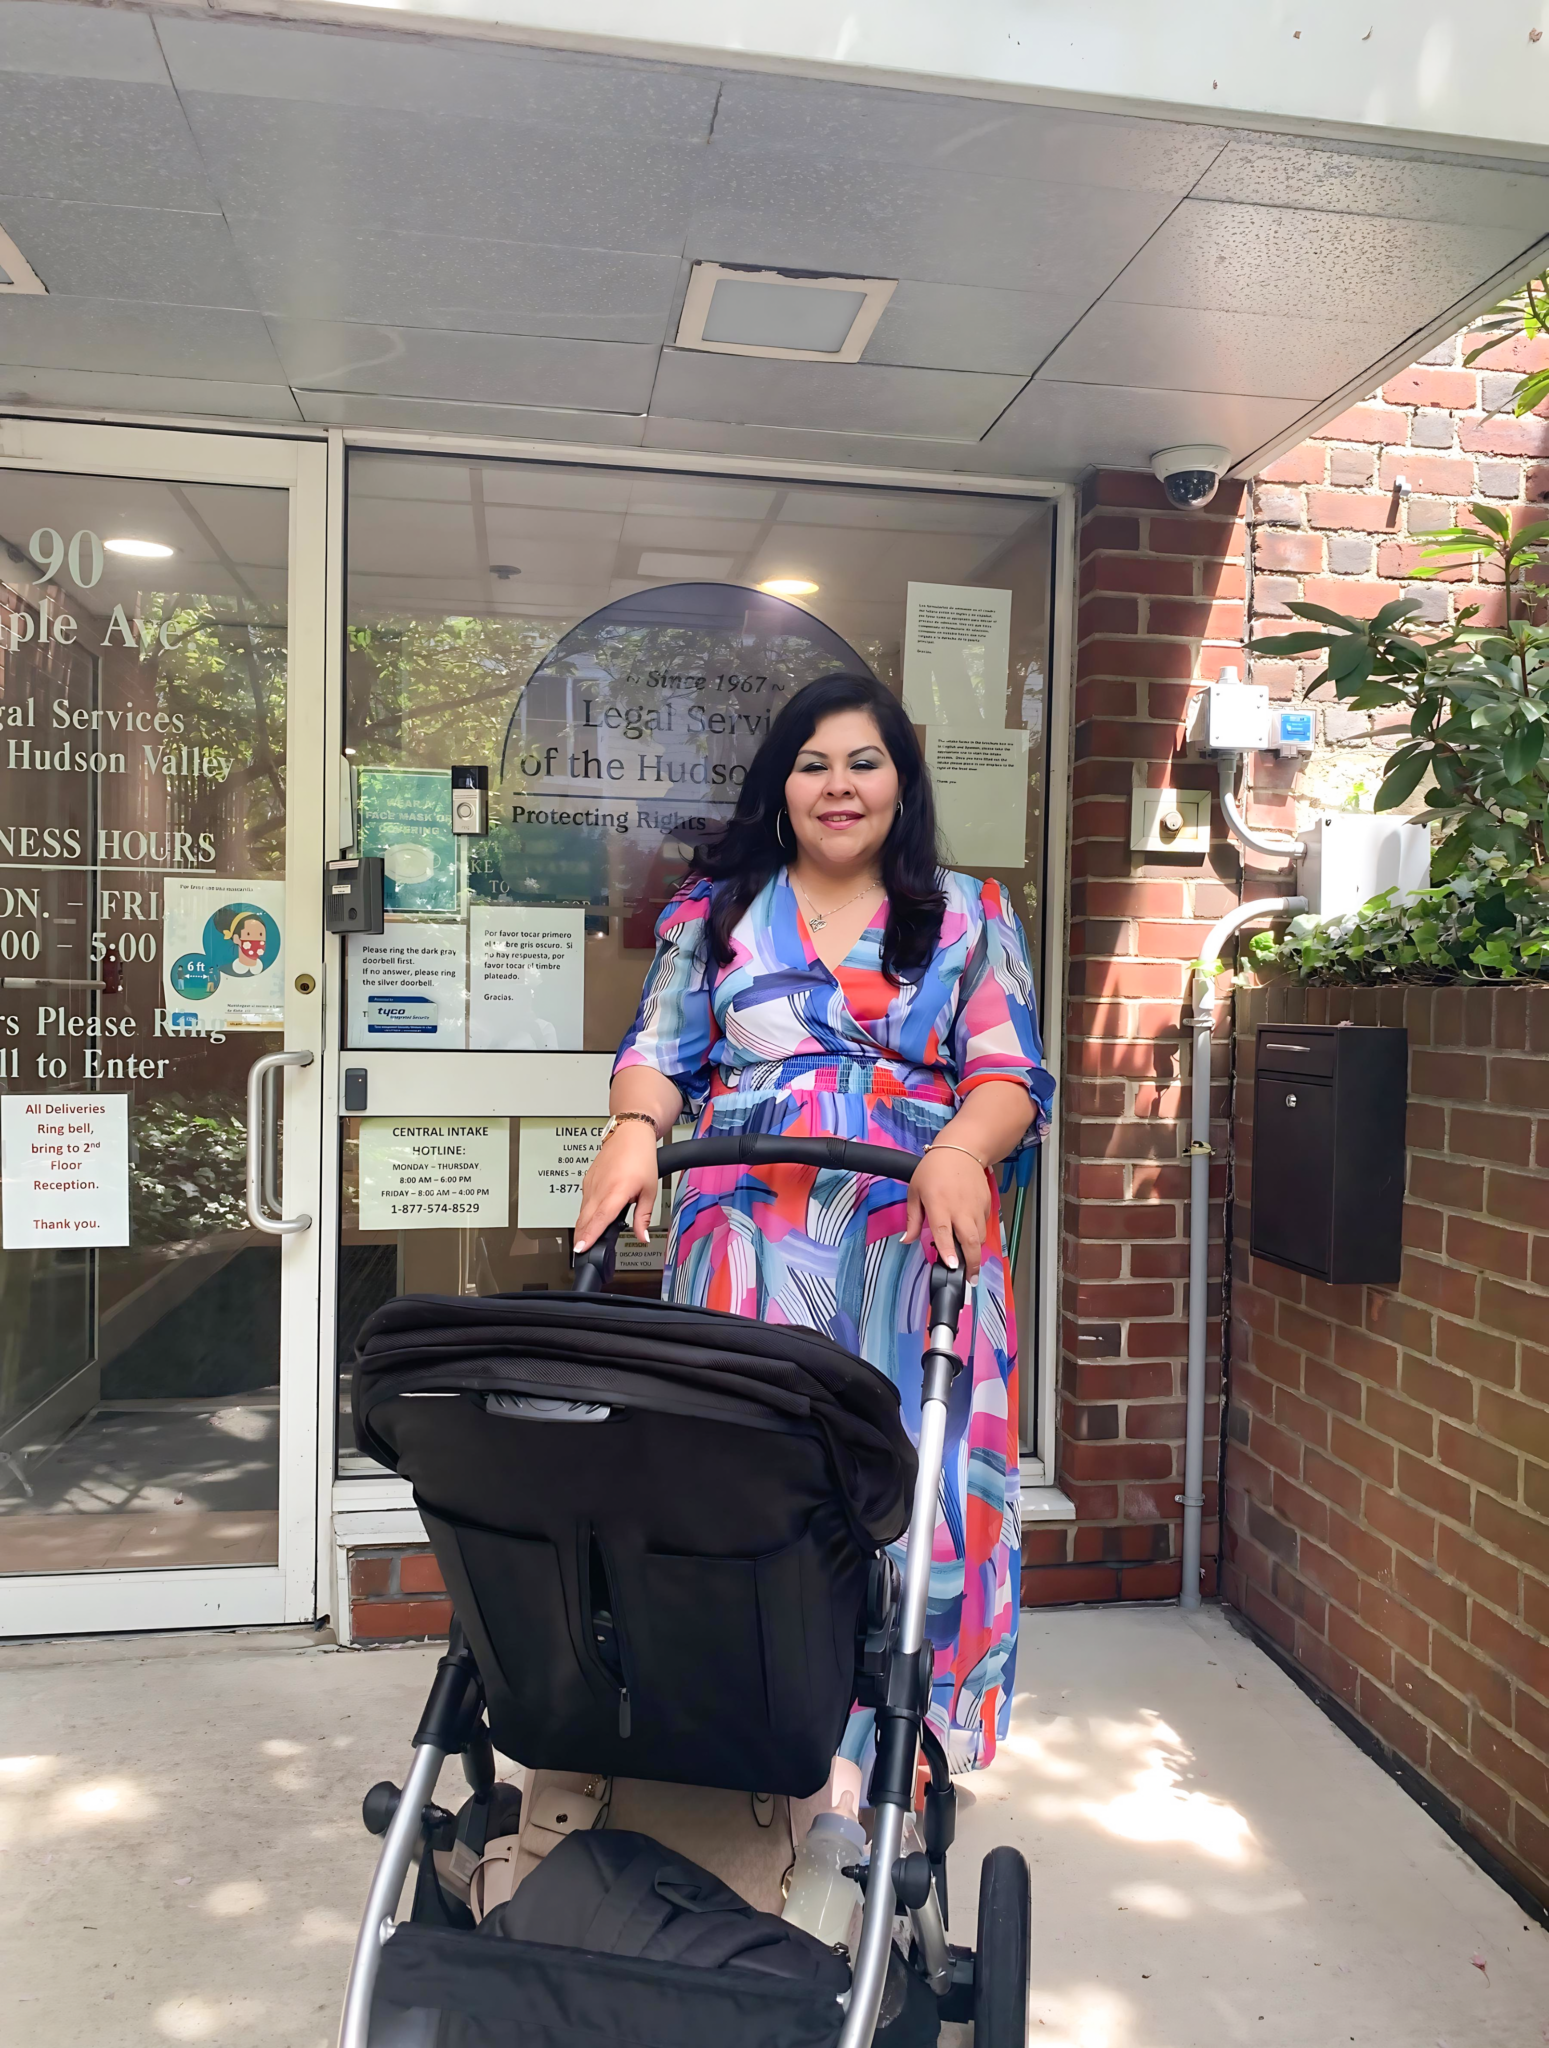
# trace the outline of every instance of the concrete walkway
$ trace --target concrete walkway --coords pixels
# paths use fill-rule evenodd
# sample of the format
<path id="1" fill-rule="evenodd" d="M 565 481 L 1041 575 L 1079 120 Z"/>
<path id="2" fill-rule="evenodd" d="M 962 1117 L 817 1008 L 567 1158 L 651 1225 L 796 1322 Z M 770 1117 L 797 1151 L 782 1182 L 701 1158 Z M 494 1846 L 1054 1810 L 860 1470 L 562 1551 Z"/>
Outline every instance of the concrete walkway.
<path id="1" fill-rule="evenodd" d="M 1549 2040 L 1549 1940 L 1220 1616 L 1155 1609 L 1027 1614 L 1013 1734 L 965 1801 L 953 1863 L 955 1937 L 971 1941 L 978 1856 L 1000 1839 L 1017 1843 L 1033 1865 L 1035 1929 L 1031 2041 L 1039 2048 L 1542 2048 Z M 0 1647 L 0 2041 L 22 2048 L 136 2048 L 166 2042 L 211 2042 L 226 2048 L 331 2048 L 351 1940 L 375 1849 L 357 1819 L 364 1787 L 401 1770 L 435 1655 L 422 1649 L 354 1653 L 318 1647 L 300 1632 Z"/>

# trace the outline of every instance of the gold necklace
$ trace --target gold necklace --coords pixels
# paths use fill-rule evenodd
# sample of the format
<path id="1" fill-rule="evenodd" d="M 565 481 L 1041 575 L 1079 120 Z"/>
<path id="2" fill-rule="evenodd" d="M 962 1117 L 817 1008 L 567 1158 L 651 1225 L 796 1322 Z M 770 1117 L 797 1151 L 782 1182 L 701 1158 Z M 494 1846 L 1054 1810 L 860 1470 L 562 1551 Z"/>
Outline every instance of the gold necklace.
<path id="1" fill-rule="evenodd" d="M 793 873 L 791 878 L 797 890 L 807 905 L 809 929 L 815 934 L 823 931 L 828 923 L 843 910 L 866 895 L 879 889 L 882 885 L 873 879 L 850 897 L 828 911 L 819 913 L 809 894 Z"/>

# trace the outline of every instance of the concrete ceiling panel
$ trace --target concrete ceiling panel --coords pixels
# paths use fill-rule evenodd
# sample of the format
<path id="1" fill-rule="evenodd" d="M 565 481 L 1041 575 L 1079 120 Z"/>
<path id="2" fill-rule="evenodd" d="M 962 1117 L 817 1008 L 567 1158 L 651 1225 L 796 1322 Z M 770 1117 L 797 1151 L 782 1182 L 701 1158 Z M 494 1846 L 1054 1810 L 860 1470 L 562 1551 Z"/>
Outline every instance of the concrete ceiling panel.
<path id="1" fill-rule="evenodd" d="M 1076 294 L 1059 297 L 1053 292 L 1013 292 L 970 286 L 936 284 L 907 279 L 899 283 L 864 353 L 865 362 L 1030 375 L 1079 316 L 1086 302 Z"/>
<path id="2" fill-rule="evenodd" d="M 773 153 L 718 156 L 711 150 L 702 166 L 700 204 L 690 225 L 687 254 L 702 259 L 1033 291 L 1070 306 L 1073 321 L 1159 228 L 1174 203 L 1170 195 L 1072 185 L 1042 188 L 1011 180 L 902 169 L 895 165 L 842 163 Z"/>
<path id="3" fill-rule="evenodd" d="M 1157 448 L 1189 442 L 1213 442 L 1227 446 L 1234 462 L 1291 424 L 1305 408 L 1300 400 L 1181 392 L 1068 383 L 1040 378 L 1030 384 L 986 436 L 981 451 L 987 468 L 1056 476 L 1077 473 L 1092 465 L 1144 469 Z"/>
<path id="4" fill-rule="evenodd" d="M 1520 228 L 1491 229 L 1340 213 L 1189 199 L 1180 206 L 1114 284 L 1110 297 L 1126 302 L 1369 322 L 1387 327 L 1395 344 L 1519 254 L 1528 239 Z"/>
<path id="5" fill-rule="evenodd" d="M 52 295 L 149 302 L 167 306 L 251 308 L 257 303 L 224 220 L 217 212 L 197 213 L 30 198 L 0 199 L 0 218 Z"/>
<path id="6" fill-rule="evenodd" d="M 679 143 L 707 141 L 716 109 L 718 82 L 714 74 L 488 42 L 376 37 L 329 29 L 204 20 L 166 14 L 158 18 L 158 31 L 171 77 L 180 92 L 402 111 L 420 116 L 530 123 L 599 137 L 650 136 Z"/>
<path id="7" fill-rule="evenodd" d="M 324 219 L 335 232 L 366 228 L 446 233 L 479 238 L 680 254 L 703 148 L 479 120 L 458 121 L 372 108 L 336 107 L 321 116 L 315 106 L 292 102 L 187 93 L 185 105 L 222 205 L 231 212 L 287 220 Z"/>
<path id="8" fill-rule="evenodd" d="M 789 152 L 821 159 L 886 162 L 961 174 L 1151 191 L 1182 196 L 1204 174 L 1226 143 L 1230 131 L 1179 122 L 1134 122 L 1072 110 L 751 74 L 731 74 L 725 80 L 715 126 L 716 151 Z"/>
<path id="9" fill-rule="evenodd" d="M 68 370 L 109 371 L 283 386 L 287 381 L 261 316 L 251 312 L 94 299 L 8 295 L 0 298 L 0 363 L 36 365 Z"/>
<path id="10" fill-rule="evenodd" d="M 217 208 L 177 98 L 171 86 L 0 72 L 0 193 L 203 211 Z"/>
<path id="11" fill-rule="evenodd" d="M 55 0 L 0 0 L 0 72 L 165 85 L 167 76 L 153 24 L 149 16 L 103 8 L 63 7 Z"/>
<path id="12" fill-rule="evenodd" d="M 646 411 L 657 359 L 656 350 L 620 344 L 273 319 L 269 325 L 290 383 L 300 388 L 491 404 L 641 414 Z"/>
<path id="13" fill-rule="evenodd" d="M 905 436 L 884 437 L 857 433 L 749 425 L 681 418 L 664 414 L 648 417 L 642 442 L 646 448 L 702 452 L 720 456 L 752 457 L 778 461 L 815 462 L 941 472 L 945 484 L 954 473 L 1019 474 L 1014 461 L 987 453 L 984 443 L 964 443 Z M 1049 481 L 1074 481 L 1087 465 L 1085 457 L 1056 470 L 1043 466 L 1024 472 Z"/>
<path id="14" fill-rule="evenodd" d="M 29 405 L 142 415 L 205 416 L 295 423 L 301 415 L 291 391 L 282 384 L 249 384 L 230 381 L 9 365 L 0 365 L 0 406 Z"/>
<path id="15" fill-rule="evenodd" d="M 643 437 L 644 419 L 605 413 L 552 410 L 335 391 L 300 389 L 294 396 L 302 417 L 310 423 L 413 432 L 440 433 L 515 440 L 542 440 L 621 446 L 639 445 Z"/>
<path id="16" fill-rule="evenodd" d="M 259 306 L 274 315 L 510 334 L 543 335 L 660 345 L 666 335 L 682 268 L 676 256 L 473 239 L 454 235 L 352 228 L 324 220 L 257 219 L 232 216 L 231 234 Z"/>
<path id="17" fill-rule="evenodd" d="M 1193 190 L 1190 197 L 1486 227 L 1518 227 L 1530 235 L 1549 233 L 1549 173 L 1489 168 L 1366 151 L 1352 151 L 1260 136 L 1234 137 Z"/>
<path id="18" fill-rule="evenodd" d="M 1291 316 L 1167 306 L 1138 307 L 1108 296 L 1092 309 L 1044 364 L 1039 377 L 1068 382 L 1315 400 L 1359 373 L 1393 346 L 1393 327 L 1345 321 L 1296 319 Z"/>
<path id="19" fill-rule="evenodd" d="M 650 410 L 657 415 L 723 421 L 730 424 L 799 427 L 851 434 L 904 435 L 975 442 L 1019 389 L 1017 377 L 863 364 L 833 365 L 666 350 L 663 355 Z"/>

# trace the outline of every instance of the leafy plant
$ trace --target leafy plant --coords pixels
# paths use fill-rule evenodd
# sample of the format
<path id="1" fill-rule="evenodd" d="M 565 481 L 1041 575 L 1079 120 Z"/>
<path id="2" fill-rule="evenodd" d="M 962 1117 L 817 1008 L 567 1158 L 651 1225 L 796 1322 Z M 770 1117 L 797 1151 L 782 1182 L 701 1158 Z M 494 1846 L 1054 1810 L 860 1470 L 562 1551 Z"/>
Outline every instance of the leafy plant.
<path id="1" fill-rule="evenodd" d="M 137 1247 L 182 1242 L 221 1231 L 247 1228 L 244 1195 L 247 1128 L 241 1116 L 224 1106 L 208 1108 L 172 1095 L 136 1106 L 133 1119 L 135 1154 L 131 1186 L 132 1235 Z"/>
<path id="2" fill-rule="evenodd" d="M 1500 302 L 1474 326 L 1476 332 L 1488 338 L 1465 354 L 1464 363 L 1470 367 L 1504 343 L 1523 337 L 1537 339 L 1549 336 L 1549 270 L 1536 277 L 1528 279 L 1520 290 Z M 1519 380 L 1512 399 L 1512 412 L 1520 417 L 1549 399 L 1549 367 L 1525 373 Z"/>
<path id="3" fill-rule="evenodd" d="M 1313 984 L 1474 983 L 1549 979 L 1549 894 L 1532 875 L 1513 870 L 1503 855 L 1474 853 L 1441 884 L 1403 897 L 1390 888 L 1350 916 L 1321 922 L 1308 915 L 1293 920 L 1283 940 L 1262 932 L 1249 943 L 1250 959 L 1260 968 L 1284 968 Z"/>
<path id="4" fill-rule="evenodd" d="M 1316 628 L 1255 642 L 1253 652 L 1287 657 L 1324 649 L 1327 664 L 1310 689 L 1331 683 L 1340 701 L 1355 711 L 1373 712 L 1403 705 L 1410 713 L 1409 736 L 1389 757 L 1374 806 L 1379 812 L 1404 804 L 1430 778 L 1422 817 L 1443 827 L 1433 859 L 1434 880 L 1456 873 L 1470 855 L 1499 854 L 1512 869 L 1541 868 L 1549 856 L 1549 630 L 1524 615 L 1543 599 L 1542 572 L 1549 555 L 1549 520 L 1513 530 L 1505 512 L 1477 502 L 1470 507 L 1473 522 L 1430 535 L 1420 574 L 1435 575 L 1462 558 L 1490 564 L 1503 585 L 1505 625 L 1475 627 L 1478 607 L 1467 607 L 1453 627 L 1431 631 L 1416 625 L 1417 600 L 1395 599 L 1366 621 L 1309 603 L 1291 604 L 1290 611 Z"/>

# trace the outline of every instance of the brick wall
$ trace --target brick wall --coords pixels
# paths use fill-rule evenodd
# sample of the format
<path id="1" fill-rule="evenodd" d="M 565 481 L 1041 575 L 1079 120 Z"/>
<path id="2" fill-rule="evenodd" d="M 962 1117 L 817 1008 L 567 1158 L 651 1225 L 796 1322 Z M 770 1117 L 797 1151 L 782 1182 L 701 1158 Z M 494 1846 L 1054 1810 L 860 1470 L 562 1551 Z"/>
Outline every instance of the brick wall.
<path id="1" fill-rule="evenodd" d="M 1024 1604 L 1175 1596 L 1179 1588 L 1187 1248 L 1183 1012 L 1187 972 L 1211 923 L 1237 900 L 1241 876 L 1233 848 L 1218 838 L 1210 859 L 1130 854 L 1131 793 L 1136 784 L 1213 787 L 1214 771 L 1183 759 L 1185 717 L 1194 681 L 1242 659 L 1246 570 L 1241 487 L 1225 486 L 1205 513 L 1178 513 L 1150 476 L 1104 472 L 1090 482 L 1082 504 L 1072 807 L 1069 996 L 1065 1041 L 1062 1301 L 1058 1478 L 1078 1508 L 1075 1526 L 1037 1526 L 1024 1541 Z M 1215 1486 L 1206 1511 L 1207 1585 L 1214 1586 Z M 1226 1046 L 1222 1040 L 1218 1113 L 1226 1115 Z M 1213 1183 L 1218 1202 L 1225 1192 L 1224 1169 Z M 1213 1271 L 1222 1271 L 1218 1230 Z"/>
<path id="2" fill-rule="evenodd" d="M 1471 1834 L 1546 1904 L 1549 1900 L 1549 988 L 1312 990 L 1281 982 L 1239 1001 L 1235 1230 L 1223 1594 L 1395 1754 L 1439 1789 Z M 1403 1023 L 1410 1033 L 1409 1157 L 1402 1279 L 1396 1288 L 1331 1287 L 1249 1256 L 1246 1241 L 1251 1149 L 1253 1029 L 1258 1022 Z"/>
<path id="3" fill-rule="evenodd" d="M 356 1644 L 446 1637 L 450 1625 L 451 1606 L 437 1562 L 427 1547 L 355 1549 L 349 1556 L 350 1637 Z"/>

